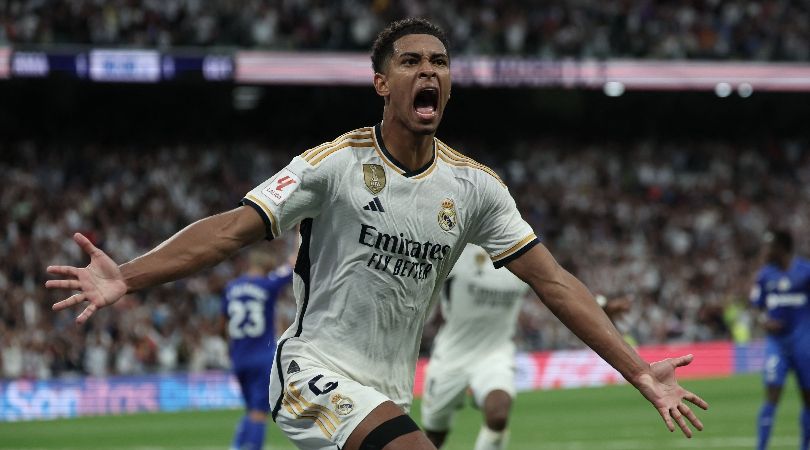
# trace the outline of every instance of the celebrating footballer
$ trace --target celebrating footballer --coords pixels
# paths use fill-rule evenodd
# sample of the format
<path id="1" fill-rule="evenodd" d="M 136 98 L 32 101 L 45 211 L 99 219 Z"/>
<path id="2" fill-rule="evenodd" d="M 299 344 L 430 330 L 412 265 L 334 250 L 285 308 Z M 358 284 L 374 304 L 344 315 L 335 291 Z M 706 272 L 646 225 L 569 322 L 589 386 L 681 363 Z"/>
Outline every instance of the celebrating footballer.
<path id="1" fill-rule="evenodd" d="M 688 437 L 704 427 L 686 402 L 707 408 L 707 402 L 676 383 L 675 368 L 691 363 L 690 355 L 648 364 L 628 345 L 580 281 L 560 267 L 519 212 L 506 186 L 493 171 L 444 144 L 435 136 L 451 94 L 450 56 L 444 32 L 426 20 L 409 19 L 393 23 L 380 34 L 372 47 L 373 86 L 384 102 L 382 120 L 374 126 L 359 128 L 295 157 L 286 167 L 246 194 L 240 207 L 195 222 L 139 258 L 119 265 L 79 233 L 73 238 L 91 258 L 88 267 L 50 266 L 47 271 L 62 278 L 48 281 L 46 287 L 79 291 L 54 305 L 56 310 L 85 305 L 76 322 L 83 323 L 99 309 L 117 302 L 124 294 L 182 278 L 231 257 L 240 249 L 263 239 L 275 239 L 300 224 L 300 246 L 293 280 L 298 309 L 295 322 L 281 335 L 274 358 L 270 384 L 271 416 L 285 435 L 300 449 L 360 449 L 415 450 L 436 448 L 407 414 L 411 405 L 415 370 L 422 327 L 451 269 L 468 243 L 477 244 L 487 252 L 496 267 L 505 267 L 530 286 L 550 310 L 569 328 L 631 383 L 655 408 L 671 431 L 678 427 Z"/>

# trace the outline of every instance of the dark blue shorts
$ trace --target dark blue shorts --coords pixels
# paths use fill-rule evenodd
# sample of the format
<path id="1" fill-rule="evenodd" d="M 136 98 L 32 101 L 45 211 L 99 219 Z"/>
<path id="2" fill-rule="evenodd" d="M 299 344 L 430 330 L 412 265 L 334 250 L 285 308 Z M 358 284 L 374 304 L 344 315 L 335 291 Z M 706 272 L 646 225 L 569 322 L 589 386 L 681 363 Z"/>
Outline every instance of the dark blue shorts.
<path id="1" fill-rule="evenodd" d="M 784 385 L 788 373 L 791 369 L 796 373 L 797 381 L 801 389 L 810 391 L 810 338 L 801 339 L 790 342 L 781 342 L 777 339 L 767 338 L 765 348 L 765 357 L 763 371 L 764 384 L 767 386 L 780 387 Z"/>
<path id="2" fill-rule="evenodd" d="M 270 372 L 271 368 L 263 365 L 257 366 L 240 367 L 235 369 L 235 374 L 240 386 L 247 410 L 254 410 L 261 411 L 268 413 L 270 409 L 269 392 Z"/>

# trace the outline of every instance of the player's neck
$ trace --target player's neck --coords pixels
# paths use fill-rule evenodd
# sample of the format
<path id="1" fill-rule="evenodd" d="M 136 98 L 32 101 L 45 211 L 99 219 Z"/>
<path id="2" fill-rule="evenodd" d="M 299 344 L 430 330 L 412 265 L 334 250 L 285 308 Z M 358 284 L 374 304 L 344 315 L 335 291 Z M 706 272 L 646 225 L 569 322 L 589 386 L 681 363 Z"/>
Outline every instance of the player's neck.
<path id="1" fill-rule="evenodd" d="M 434 134 L 424 135 L 414 133 L 394 119 L 384 118 L 381 128 L 381 132 L 385 147 L 392 156 L 401 164 L 410 170 L 417 170 L 423 167 L 430 162 L 433 157 L 434 145 L 433 139 Z"/>
<path id="2" fill-rule="evenodd" d="M 791 255 L 780 255 L 772 258 L 770 262 L 778 267 L 784 271 L 788 270 L 792 264 L 793 256 Z"/>
<path id="3" fill-rule="evenodd" d="M 249 276 L 261 276 L 266 275 L 267 272 L 263 270 L 259 267 L 250 267 L 245 273 Z"/>

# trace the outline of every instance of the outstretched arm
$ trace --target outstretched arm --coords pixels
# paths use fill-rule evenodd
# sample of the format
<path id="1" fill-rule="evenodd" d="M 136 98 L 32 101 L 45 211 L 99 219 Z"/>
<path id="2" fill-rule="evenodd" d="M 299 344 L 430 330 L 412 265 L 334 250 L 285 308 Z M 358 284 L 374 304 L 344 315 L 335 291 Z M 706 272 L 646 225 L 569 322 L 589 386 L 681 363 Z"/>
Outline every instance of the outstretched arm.
<path id="1" fill-rule="evenodd" d="M 691 437 L 692 433 L 686 422 L 686 418 L 699 430 L 703 429 L 702 423 L 682 400 L 686 400 L 704 409 L 709 406 L 703 399 L 679 386 L 674 375 L 675 368 L 691 363 L 692 355 L 648 364 L 623 340 L 621 335 L 584 285 L 575 277 L 562 268 L 543 245 L 539 244 L 508 264 L 507 268 L 530 285 L 548 308 L 575 334 L 621 374 L 625 379 L 636 387 L 658 410 L 669 429 L 673 431 L 675 421 L 686 436 Z"/>
<path id="2" fill-rule="evenodd" d="M 48 273 L 65 277 L 61 279 L 46 281 L 46 287 L 53 289 L 67 289 L 79 292 L 55 304 L 53 310 L 61 310 L 83 302 L 89 303 L 76 320 L 79 324 L 85 322 L 96 310 L 114 303 L 127 293 L 182 278 L 214 265 L 231 256 L 242 247 L 260 240 L 265 236 L 265 226 L 259 215 L 251 208 L 242 206 L 230 211 L 202 219 L 188 226 L 146 254 L 119 266 L 107 255 L 95 246 L 83 235 L 76 233 L 73 238 L 83 251 L 90 256 L 90 264 L 83 268 L 68 266 L 48 266 Z"/>

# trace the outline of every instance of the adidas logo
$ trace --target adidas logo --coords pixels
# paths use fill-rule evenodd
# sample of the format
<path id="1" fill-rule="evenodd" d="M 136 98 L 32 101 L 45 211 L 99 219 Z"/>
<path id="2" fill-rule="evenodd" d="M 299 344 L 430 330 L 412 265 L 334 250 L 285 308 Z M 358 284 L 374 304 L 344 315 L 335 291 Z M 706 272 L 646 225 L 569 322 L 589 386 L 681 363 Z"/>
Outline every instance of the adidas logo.
<path id="1" fill-rule="evenodd" d="M 374 199 L 367 205 L 363 207 L 363 210 L 367 210 L 378 212 L 385 212 L 385 210 L 378 197 L 374 197 Z"/>
<path id="2" fill-rule="evenodd" d="M 287 370 L 287 374 L 291 374 L 299 372 L 301 370 L 298 364 L 293 360 L 289 365 Z"/>

